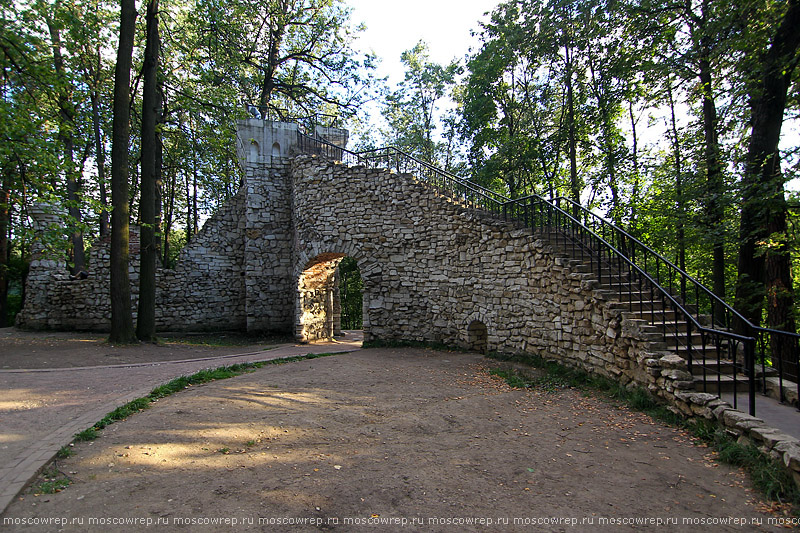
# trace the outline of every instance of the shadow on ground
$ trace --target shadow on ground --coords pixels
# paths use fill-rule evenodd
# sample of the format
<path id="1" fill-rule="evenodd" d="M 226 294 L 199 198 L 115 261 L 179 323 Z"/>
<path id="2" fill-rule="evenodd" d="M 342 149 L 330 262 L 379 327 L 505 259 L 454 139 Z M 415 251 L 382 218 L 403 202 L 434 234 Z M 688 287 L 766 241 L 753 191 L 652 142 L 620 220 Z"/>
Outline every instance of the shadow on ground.
<path id="1" fill-rule="evenodd" d="M 224 519 L 237 521 L 234 529 L 279 531 L 364 530 L 383 524 L 383 531 L 400 529 L 393 520 L 424 521 L 410 530 L 439 531 L 497 531 L 527 525 L 538 531 L 566 531 L 571 525 L 551 519 L 578 520 L 576 531 L 596 528 L 605 519 L 655 518 L 677 520 L 671 531 L 698 531 L 700 525 L 731 516 L 767 521 L 741 471 L 718 465 L 707 449 L 694 445 L 688 434 L 570 389 L 551 392 L 512 389 L 486 372 L 487 361 L 476 355 L 413 349 L 374 349 L 266 368 L 236 378 L 195 387 L 158 402 L 154 407 L 106 429 L 98 441 L 75 445 L 75 456 L 58 462 L 58 468 L 74 482 L 65 491 L 50 495 L 27 494 L 10 506 L 3 518 L 16 520 L 52 517 L 67 518 L 66 531 L 128 530 L 123 521 L 139 520 L 175 529 L 188 523 L 193 531 L 219 531 Z M 740 526 L 714 524 L 713 531 L 742 531 Z M 41 530 L 17 525 L 14 530 Z"/>

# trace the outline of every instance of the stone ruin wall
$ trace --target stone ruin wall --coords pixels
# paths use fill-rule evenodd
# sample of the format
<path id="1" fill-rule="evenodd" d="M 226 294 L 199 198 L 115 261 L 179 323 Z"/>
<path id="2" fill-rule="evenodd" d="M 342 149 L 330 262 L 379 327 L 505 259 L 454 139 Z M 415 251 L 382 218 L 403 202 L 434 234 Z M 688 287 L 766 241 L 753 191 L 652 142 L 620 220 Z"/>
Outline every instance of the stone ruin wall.
<path id="1" fill-rule="evenodd" d="M 240 192 L 212 216 L 190 244 L 181 253 L 175 270 L 158 268 L 156 275 L 156 326 L 159 331 L 244 330 L 246 320 L 244 305 L 244 279 L 242 274 L 244 193 Z M 25 305 L 15 324 L 24 329 L 58 330 L 108 331 L 110 326 L 110 235 L 96 241 L 89 254 L 88 279 L 71 280 L 62 263 L 49 259 L 40 245 L 35 252 L 27 280 Z M 131 285 L 133 315 L 135 320 L 138 300 L 139 265 L 137 259 L 139 252 L 139 228 L 131 226 L 129 247 L 131 260 L 129 270 Z M 53 224 L 56 218 L 37 212 L 38 224 Z"/>
<path id="2" fill-rule="evenodd" d="M 489 351 L 534 353 L 630 383 L 634 382 L 652 389 L 686 387 L 691 377 L 677 368 L 681 363 L 648 352 L 651 336 L 643 327 L 646 322 L 626 318 L 619 306 L 609 302 L 606 293 L 598 289 L 594 274 L 581 272 L 578 263 L 557 255 L 530 231 L 452 202 L 412 176 L 359 167 L 351 168 L 304 155 L 294 160 L 292 189 L 298 253 L 295 269 L 298 278 L 313 260 L 326 254 L 345 254 L 357 259 L 364 285 L 365 339 L 408 340 L 470 346 L 469 327 L 476 320 L 486 325 Z"/>
<path id="3" fill-rule="evenodd" d="M 597 289 L 593 274 L 583 273 L 575 262 L 558 256 L 529 231 L 498 220 L 482 212 L 457 205 L 413 177 L 381 170 L 351 169 L 308 156 L 264 158 L 255 154 L 247 161 L 245 186 L 208 221 L 192 243 L 183 250 L 175 270 L 157 270 L 157 331 L 233 330 L 294 332 L 302 340 L 328 338 L 339 333 L 341 312 L 335 266 L 338 259 L 348 254 L 357 260 L 364 284 L 364 326 L 366 339 L 411 340 L 473 346 L 468 328 L 476 321 L 485 325 L 488 350 L 504 352 L 531 352 L 653 389 L 687 388 L 689 377 L 682 362 L 648 353 L 650 334 L 644 331 L 643 322 L 629 319 Z M 18 326 L 30 329 L 69 329 L 107 331 L 110 319 L 109 284 L 109 239 L 103 239 L 92 249 L 90 279 L 72 281 L 55 261 L 37 260 L 31 264 L 25 307 L 18 317 Z M 132 260 L 130 269 L 134 314 L 138 289 L 138 265 Z M 138 231 L 131 232 L 131 258 L 138 254 Z"/>

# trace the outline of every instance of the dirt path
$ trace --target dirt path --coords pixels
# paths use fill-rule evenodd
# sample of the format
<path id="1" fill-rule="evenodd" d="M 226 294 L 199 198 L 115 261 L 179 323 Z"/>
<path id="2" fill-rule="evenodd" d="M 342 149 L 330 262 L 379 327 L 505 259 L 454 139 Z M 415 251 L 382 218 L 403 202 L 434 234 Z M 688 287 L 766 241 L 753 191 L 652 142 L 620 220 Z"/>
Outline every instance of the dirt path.
<path id="1" fill-rule="evenodd" d="M 191 374 L 205 368 L 305 354 L 311 352 L 339 352 L 360 348 L 360 333 L 347 338 L 352 342 L 338 342 L 311 346 L 283 345 L 257 345 L 214 347 L 178 344 L 142 345 L 119 347 L 107 345 L 100 336 L 68 333 L 39 334 L 20 332 L 9 328 L 0 331 L 0 365 L 7 367 L 0 371 L 0 512 L 32 477 L 63 445 L 70 442 L 75 433 L 89 427 L 115 408 L 133 399 L 147 395 L 152 388 L 179 376 Z M 45 362 L 59 361 L 65 368 L 49 368 Z M 99 366 L 86 366 L 110 360 L 118 364 Z M 18 369 L 22 363 L 27 363 L 33 369 Z"/>
<path id="2" fill-rule="evenodd" d="M 736 531 L 771 530 L 741 472 L 717 465 L 707 449 L 696 447 L 685 433 L 569 389 L 555 392 L 514 390 L 489 375 L 480 356 L 413 349 L 374 349 L 261 369 L 248 375 L 190 388 L 123 422 L 109 426 L 98 441 L 76 445 L 75 455 L 57 464 L 75 483 L 58 495 L 28 495 L 12 504 L 2 518 L 13 531 L 320 531 L 624 531 L 636 529 L 631 520 L 675 521 L 657 531 Z M 734 517 L 746 519 L 747 527 L 720 524 Z M 67 523 L 42 527 L 41 520 L 63 519 Z M 749 524 L 761 520 L 763 528 Z"/>

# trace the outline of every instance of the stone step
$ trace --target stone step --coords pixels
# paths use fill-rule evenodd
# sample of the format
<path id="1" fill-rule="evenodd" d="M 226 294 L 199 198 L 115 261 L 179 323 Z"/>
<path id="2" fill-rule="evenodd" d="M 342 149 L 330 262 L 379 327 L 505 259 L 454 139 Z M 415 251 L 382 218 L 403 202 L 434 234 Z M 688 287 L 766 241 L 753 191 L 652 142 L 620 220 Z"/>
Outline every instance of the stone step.
<path id="1" fill-rule="evenodd" d="M 696 376 L 703 376 L 705 370 L 706 379 L 716 378 L 717 374 L 732 376 L 735 365 L 733 361 L 725 359 L 721 359 L 719 362 L 715 359 L 711 358 L 705 359 L 693 359 L 692 366 L 692 373 Z M 739 372 L 737 373 L 738 379 L 742 379 L 742 374 Z"/>
<path id="2" fill-rule="evenodd" d="M 632 317 L 639 318 L 646 320 L 653 325 L 659 327 L 663 330 L 672 331 L 685 331 L 687 326 L 687 321 L 682 319 L 683 315 L 672 310 L 666 309 L 650 309 L 637 305 L 626 305 L 626 310 Z"/>
<path id="3" fill-rule="evenodd" d="M 695 376 L 694 381 L 696 392 L 706 392 L 714 394 L 729 392 L 745 392 L 749 390 L 749 382 L 746 376 L 741 375 L 737 375 L 735 382 L 732 375 L 716 375 L 707 377 L 705 381 L 701 376 Z"/>
<path id="4" fill-rule="evenodd" d="M 671 345 L 668 341 L 663 342 L 666 346 L 665 350 L 680 355 L 683 359 L 688 359 L 690 351 L 693 359 L 703 358 L 716 359 L 717 350 L 716 346 L 710 345 L 693 344 L 691 348 L 685 344 L 681 344 L 677 346 L 673 343 Z M 730 356 L 726 344 L 720 347 L 720 356 Z"/>

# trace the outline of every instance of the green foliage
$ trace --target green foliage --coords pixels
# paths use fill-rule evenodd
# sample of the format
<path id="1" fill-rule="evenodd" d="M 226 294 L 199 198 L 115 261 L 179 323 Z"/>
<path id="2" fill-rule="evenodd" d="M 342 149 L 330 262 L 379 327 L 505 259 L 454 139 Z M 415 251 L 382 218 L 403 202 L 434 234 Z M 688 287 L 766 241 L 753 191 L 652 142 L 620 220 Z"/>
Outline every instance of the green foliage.
<path id="1" fill-rule="evenodd" d="M 34 494 L 54 494 L 60 492 L 73 482 L 64 474 L 59 470 L 55 464 L 52 464 L 42 472 L 43 481 L 31 489 Z"/>
<path id="2" fill-rule="evenodd" d="M 796 512 L 800 510 L 800 492 L 791 475 L 782 464 L 761 452 L 757 447 L 751 444 L 742 444 L 738 442 L 729 434 L 715 425 L 710 423 L 697 431 L 698 426 L 693 427 L 696 436 L 713 445 L 717 449 L 719 461 L 735 466 L 744 468 L 749 474 L 754 486 L 770 500 L 794 504 Z"/>
<path id="3" fill-rule="evenodd" d="M 74 440 L 80 442 L 87 441 L 91 441 L 97 439 L 99 435 L 95 427 L 91 427 L 84 430 L 74 435 Z"/>
<path id="4" fill-rule="evenodd" d="M 340 278 L 340 292 L 342 329 L 348 330 L 355 329 L 361 329 L 363 326 L 363 282 L 356 261 L 351 257 L 344 257 L 338 266 L 338 270 Z"/>
<path id="5" fill-rule="evenodd" d="M 237 88 L 245 101 L 261 107 L 261 112 L 270 118 L 309 117 L 322 114 L 342 116 L 352 115 L 363 98 L 367 96 L 374 58 L 370 56 L 359 57 L 353 48 L 353 41 L 359 29 L 350 25 L 350 9 L 341 0 L 302 0 L 295 2 L 268 0 L 264 2 L 238 3 L 205 0 L 197 3 L 197 10 L 188 20 L 197 61 L 193 63 L 202 86 Z"/>
<path id="6" fill-rule="evenodd" d="M 149 407 L 150 401 L 145 398 L 139 398 L 117 408 L 94 425 L 94 428 L 100 430 L 115 422 L 122 420 Z"/>
<path id="7" fill-rule="evenodd" d="M 744 196 L 760 202 L 779 197 L 783 182 L 797 176 L 797 148 L 784 133 L 782 171 L 777 189 L 744 191 L 742 181 L 752 110 L 748 103 L 759 95 L 760 69 L 789 5 L 785 2 L 739 3 L 727 0 L 665 4 L 649 0 L 606 2 L 598 0 L 508 0 L 497 5 L 478 33 L 480 42 L 467 61 L 464 80 L 457 61 L 442 66 L 430 61 L 426 43 L 418 42 L 400 56 L 406 69 L 404 81 L 380 101 L 389 128 L 382 141 L 367 137 L 360 148 L 392 144 L 513 198 L 530 194 L 569 195 L 621 225 L 673 261 L 685 254 L 687 272 L 707 285 L 719 280 L 708 265 L 721 266 L 727 295 L 733 294 Z M 235 154 L 235 121 L 248 115 L 243 103 L 255 103 L 268 118 L 296 120 L 306 126 L 350 122 L 363 130 L 368 122 L 358 106 L 379 94 L 374 74 L 375 57 L 359 53 L 354 44 L 360 28 L 351 23 L 351 9 L 341 0 L 315 0 L 244 2 L 201 0 L 161 4 L 163 108 L 158 128 L 163 146 L 161 197 L 161 258 L 165 266 L 174 268 L 180 249 L 193 239 L 203 219 L 235 194 L 244 179 Z M 29 261 L 33 236 L 29 218 L 35 204 L 47 204 L 62 224 L 45 230 L 42 241 L 48 255 L 66 266 L 70 260 L 67 227 L 82 231 L 87 246 L 99 236 L 101 218 L 107 216 L 112 80 L 119 5 L 105 0 L 81 2 L 4 2 L 0 14 L 2 89 L 0 96 L 0 165 L 3 192 L 9 192 L 11 255 Z M 136 222 L 141 144 L 133 134 L 130 161 L 132 219 Z M 140 130 L 141 86 L 134 84 L 131 131 Z M 134 55 L 134 72 L 142 71 L 144 30 L 141 16 Z M 13 278 L 9 299 L 12 320 L 20 304 L 21 277 Z M 759 235 L 759 255 L 768 243 L 785 242 L 783 230 Z M 785 117 L 795 121 L 800 98 L 790 90 Z M 438 109 L 447 95 L 456 100 L 457 108 L 442 116 Z M 64 191 L 79 175 L 80 191 L 68 198 Z M 795 62 L 788 56 L 781 67 L 796 79 Z M 679 109 L 675 130 L 668 122 L 669 107 Z M 467 143 L 469 169 L 459 156 L 461 142 Z M 721 172 L 715 173 L 711 156 L 716 154 Z M 685 239 L 677 238 L 678 226 L 685 227 Z M 722 265 L 712 248 L 723 251 Z"/>
<path id="8" fill-rule="evenodd" d="M 163 106 L 158 128 L 163 148 L 161 191 L 161 262 L 173 267 L 179 250 L 194 237 L 202 220 L 238 191 L 243 178 L 235 149 L 235 121 L 248 115 L 243 103 L 261 103 L 268 107 L 270 118 L 305 118 L 310 127 L 324 114 L 340 121 L 354 115 L 363 101 L 372 97 L 374 57 L 358 53 L 352 46 L 359 29 L 350 23 L 350 9 L 340 0 L 270 1 L 245 3 L 211 0 L 192 3 L 163 3 L 160 7 Z M 45 232 L 44 243 L 49 255 L 66 265 L 69 249 L 66 227 L 82 230 L 87 246 L 99 235 L 101 218 L 108 217 L 112 87 L 115 62 L 114 46 L 119 20 L 119 4 L 102 0 L 91 0 L 81 3 L 4 2 L 0 14 L 0 68 L 4 74 L 0 99 L 0 192 L 9 192 L 12 249 L 22 250 L 27 261 L 33 237 L 28 216 L 34 204 L 47 203 L 59 216 L 62 224 Z M 137 223 L 139 187 L 141 84 L 133 85 L 130 148 L 130 198 L 132 222 Z M 144 44 L 144 17 L 139 17 L 133 60 L 133 72 L 141 72 Z M 68 178 L 78 176 L 80 188 L 70 199 L 66 195 Z"/>
<path id="9" fill-rule="evenodd" d="M 68 446 L 62 446 L 59 450 L 56 455 L 57 458 L 61 458 L 61 459 L 69 457 L 73 455 L 74 451 L 72 447 Z"/>
<path id="10" fill-rule="evenodd" d="M 440 143 L 433 138 L 436 125 L 437 102 L 445 96 L 449 87 L 453 85 L 460 68 L 456 60 L 445 66 L 430 62 L 428 48 L 424 41 L 419 41 L 415 46 L 401 54 L 401 60 L 406 69 L 404 81 L 400 83 L 397 89 L 387 96 L 386 103 L 383 114 L 389 126 L 389 131 L 384 133 L 385 143 L 392 145 L 427 163 L 443 167 L 447 166 L 444 162 L 450 159 L 449 145 Z"/>
<path id="11" fill-rule="evenodd" d="M 502 378 L 511 388 L 532 388 L 536 386 L 536 384 L 524 378 L 513 371 L 507 370 L 493 369 L 488 373 Z"/>

